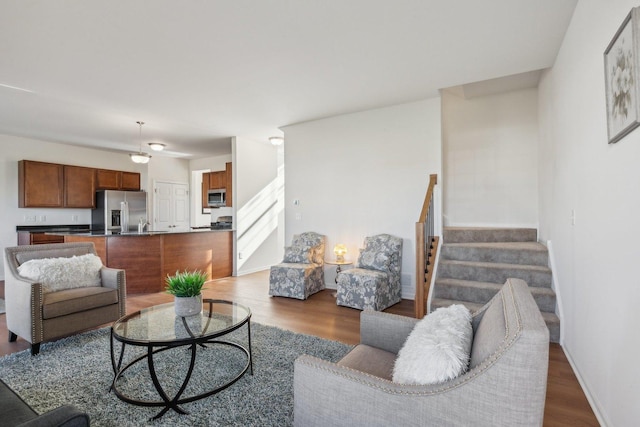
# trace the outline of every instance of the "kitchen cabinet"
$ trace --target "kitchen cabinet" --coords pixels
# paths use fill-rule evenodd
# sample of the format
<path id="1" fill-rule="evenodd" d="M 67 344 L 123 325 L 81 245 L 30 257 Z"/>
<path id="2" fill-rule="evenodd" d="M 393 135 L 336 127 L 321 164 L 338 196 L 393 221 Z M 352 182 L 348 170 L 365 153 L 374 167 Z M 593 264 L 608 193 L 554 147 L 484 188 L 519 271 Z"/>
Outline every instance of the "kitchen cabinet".
<path id="1" fill-rule="evenodd" d="M 63 165 L 50 163 L 23 160 L 18 163 L 19 175 L 18 183 L 19 189 L 19 208 L 40 207 L 63 207 L 64 181 Z"/>
<path id="2" fill-rule="evenodd" d="M 43 244 L 60 243 L 64 243 L 64 236 L 58 235 L 54 235 L 46 234 L 43 232 L 18 232 L 18 245 L 34 245 Z"/>
<path id="3" fill-rule="evenodd" d="M 225 185 L 226 191 L 226 206 L 228 207 L 232 207 L 232 195 L 233 191 L 232 181 L 233 183 L 232 176 L 232 164 L 231 162 L 227 162 L 225 166 L 226 166 L 225 174 L 226 176 L 226 181 Z"/>
<path id="4" fill-rule="evenodd" d="M 64 207 L 69 208 L 95 208 L 96 175 L 96 171 L 92 168 L 64 165 Z"/>
<path id="5" fill-rule="evenodd" d="M 140 190 L 140 173 L 102 169 L 98 169 L 96 172 L 97 183 L 96 188 L 99 190 Z"/>
<path id="6" fill-rule="evenodd" d="M 140 174 L 138 173 L 122 171 L 122 190 L 132 190 L 139 191 L 141 186 L 140 183 Z"/>
<path id="7" fill-rule="evenodd" d="M 202 189 L 201 193 L 202 197 L 202 207 L 205 208 L 208 206 L 208 193 L 210 178 L 210 174 L 208 173 L 203 173 L 202 176 Z"/>
<path id="8" fill-rule="evenodd" d="M 19 208 L 95 208 L 95 192 L 99 189 L 134 190 L 140 190 L 140 173 L 133 172 L 110 170 L 26 160 L 21 160 L 18 164 L 19 175 L 18 180 Z"/>
<path id="9" fill-rule="evenodd" d="M 226 171 L 221 171 L 217 172 L 209 172 L 209 189 L 222 189 L 226 188 Z"/>
<path id="10" fill-rule="evenodd" d="M 202 207 L 206 209 L 208 202 L 208 189 L 226 189 L 226 207 L 232 207 L 232 190 L 233 186 L 232 171 L 232 163 L 228 161 L 225 165 L 225 170 L 213 172 L 203 173 L 202 178 Z"/>

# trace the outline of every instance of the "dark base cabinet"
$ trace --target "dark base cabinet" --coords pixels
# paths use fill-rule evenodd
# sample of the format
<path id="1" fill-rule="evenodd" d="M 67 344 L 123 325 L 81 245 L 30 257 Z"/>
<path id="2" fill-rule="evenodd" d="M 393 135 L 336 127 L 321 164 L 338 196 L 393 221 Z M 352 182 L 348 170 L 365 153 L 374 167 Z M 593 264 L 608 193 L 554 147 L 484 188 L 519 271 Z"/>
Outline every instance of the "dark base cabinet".
<path id="1" fill-rule="evenodd" d="M 60 243 L 64 243 L 64 237 L 57 235 L 48 235 L 43 232 L 39 233 L 27 232 L 18 232 L 18 245 L 35 245 L 39 244 Z"/>
<path id="2" fill-rule="evenodd" d="M 166 276 L 174 274 L 178 270 L 200 270 L 208 274 L 209 279 L 216 279 L 231 276 L 233 269 L 233 231 L 203 231 L 201 232 L 169 233 L 160 234 L 120 236 L 116 235 L 100 236 L 64 235 L 64 242 L 93 242 L 99 255 L 108 267 L 123 269 L 126 271 L 127 294 L 162 292 Z"/>

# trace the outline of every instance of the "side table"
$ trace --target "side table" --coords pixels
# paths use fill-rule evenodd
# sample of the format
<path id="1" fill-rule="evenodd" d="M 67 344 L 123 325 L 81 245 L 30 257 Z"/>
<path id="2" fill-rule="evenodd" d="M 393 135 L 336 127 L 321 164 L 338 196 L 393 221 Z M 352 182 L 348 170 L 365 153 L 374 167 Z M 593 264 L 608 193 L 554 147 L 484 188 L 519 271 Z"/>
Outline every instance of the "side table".
<path id="1" fill-rule="evenodd" d="M 330 261 L 325 259 L 325 263 L 331 265 L 336 265 L 336 273 L 335 282 L 337 285 L 338 281 L 338 276 L 339 274 L 342 270 L 342 266 L 354 264 L 353 263 L 352 261 L 340 261 L 334 260 Z M 337 296 L 337 292 L 335 292 L 332 294 L 335 298 Z"/>

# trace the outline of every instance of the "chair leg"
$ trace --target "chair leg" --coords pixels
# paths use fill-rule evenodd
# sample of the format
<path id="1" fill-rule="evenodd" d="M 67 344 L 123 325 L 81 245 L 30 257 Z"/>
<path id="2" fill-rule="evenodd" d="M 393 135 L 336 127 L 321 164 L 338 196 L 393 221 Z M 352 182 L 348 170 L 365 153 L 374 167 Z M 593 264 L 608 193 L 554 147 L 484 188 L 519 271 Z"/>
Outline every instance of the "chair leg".
<path id="1" fill-rule="evenodd" d="M 40 343 L 36 343 L 31 345 L 31 355 L 34 356 L 38 354 L 40 349 Z"/>
<path id="2" fill-rule="evenodd" d="M 17 335 L 14 333 L 10 331 L 7 332 L 9 332 L 8 339 L 9 342 L 15 342 L 17 339 Z"/>

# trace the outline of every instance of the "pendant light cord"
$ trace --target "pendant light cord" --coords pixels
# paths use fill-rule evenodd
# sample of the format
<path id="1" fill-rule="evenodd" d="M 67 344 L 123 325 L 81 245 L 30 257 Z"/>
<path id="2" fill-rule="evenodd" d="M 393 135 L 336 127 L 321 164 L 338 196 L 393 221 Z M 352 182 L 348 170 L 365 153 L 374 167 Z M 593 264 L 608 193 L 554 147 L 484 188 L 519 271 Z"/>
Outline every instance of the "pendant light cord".
<path id="1" fill-rule="evenodd" d="M 138 121 L 136 122 L 139 126 L 139 153 L 142 154 L 142 148 L 141 150 L 142 144 L 142 139 L 141 137 L 142 125 L 146 124 L 142 121 Z"/>

